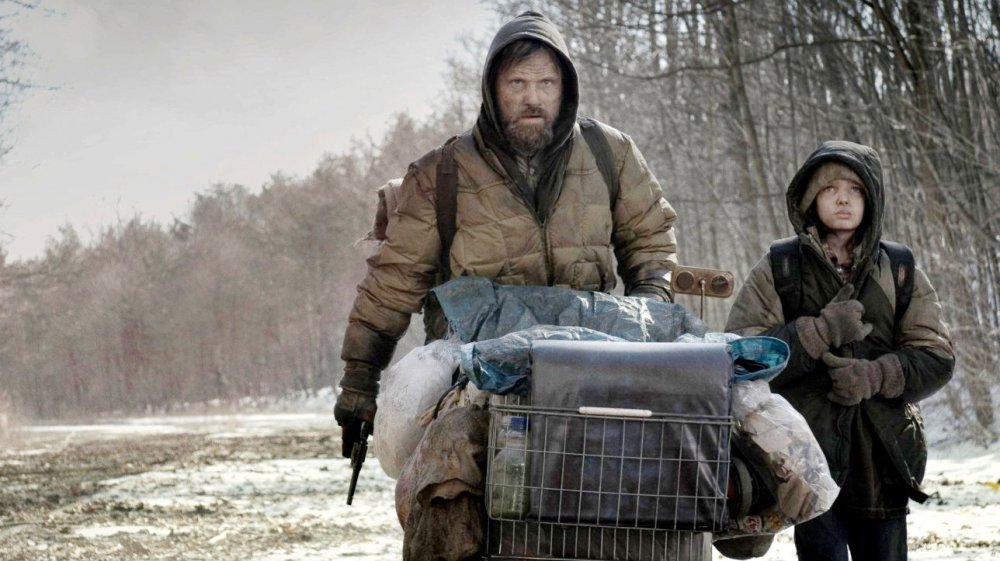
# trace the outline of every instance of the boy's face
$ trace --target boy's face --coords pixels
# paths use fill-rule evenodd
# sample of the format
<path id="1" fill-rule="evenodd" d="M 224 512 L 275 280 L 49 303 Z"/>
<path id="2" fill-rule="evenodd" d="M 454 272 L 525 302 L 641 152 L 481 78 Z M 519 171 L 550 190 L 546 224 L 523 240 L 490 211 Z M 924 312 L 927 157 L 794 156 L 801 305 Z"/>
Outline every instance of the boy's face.
<path id="1" fill-rule="evenodd" d="M 817 212 L 820 221 L 832 232 L 853 233 L 859 226 L 864 216 L 865 206 L 865 191 L 864 187 L 853 181 L 846 179 L 836 179 L 821 188 L 816 198 Z"/>

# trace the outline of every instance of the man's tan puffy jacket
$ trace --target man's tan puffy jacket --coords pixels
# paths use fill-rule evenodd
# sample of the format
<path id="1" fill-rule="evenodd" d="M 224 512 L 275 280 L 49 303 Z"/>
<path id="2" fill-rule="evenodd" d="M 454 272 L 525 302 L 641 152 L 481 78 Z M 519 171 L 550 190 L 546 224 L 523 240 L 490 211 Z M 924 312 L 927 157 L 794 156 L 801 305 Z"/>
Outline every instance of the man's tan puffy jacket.
<path id="1" fill-rule="evenodd" d="M 652 272 L 671 270 L 676 263 L 676 242 L 672 226 L 677 216 L 631 138 L 608 126 L 600 125 L 612 148 L 621 189 L 612 214 L 608 188 L 586 143 L 577 127 L 567 170 L 553 210 L 544 222 L 540 222 L 531 204 L 523 198 L 495 156 L 488 152 L 472 130 L 454 139 L 458 174 L 457 227 L 450 253 L 452 277 L 467 275 L 484 276 L 503 284 L 560 286 L 583 290 L 609 291 L 616 285 L 613 252 L 628 292 L 640 285 Z M 426 294 L 436 281 L 441 242 L 436 227 L 435 193 L 436 167 L 441 152 L 438 148 L 411 165 L 399 193 L 397 215 L 390 221 L 385 242 L 369 260 L 369 274 L 358 286 L 359 293 L 349 318 L 391 340 L 400 337 L 407 327 L 410 315 L 420 311 Z M 349 349 L 344 349 L 345 359 L 353 358 Z"/>

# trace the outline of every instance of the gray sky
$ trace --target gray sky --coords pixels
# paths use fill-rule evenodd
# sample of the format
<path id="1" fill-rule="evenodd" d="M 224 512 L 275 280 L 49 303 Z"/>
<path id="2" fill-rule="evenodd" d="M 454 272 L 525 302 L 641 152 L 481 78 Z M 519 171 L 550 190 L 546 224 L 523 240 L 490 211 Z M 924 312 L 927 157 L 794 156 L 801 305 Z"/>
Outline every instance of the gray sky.
<path id="1" fill-rule="evenodd" d="M 86 242 L 104 226 L 137 214 L 163 222 L 185 214 L 195 194 L 220 181 L 258 188 L 276 171 L 304 177 L 313 170 L 323 154 L 345 150 L 352 136 L 380 138 L 393 114 L 404 110 L 418 117 L 426 115 L 437 94 L 442 91 L 446 56 L 463 53 L 461 35 L 491 36 L 497 24 L 492 13 L 476 1 L 390 0 L 364 2 L 340 0 L 41 0 L 46 9 L 25 13 L 15 19 L 14 36 L 27 41 L 34 52 L 28 77 L 59 89 L 33 91 L 8 117 L 13 148 L 0 165 L 0 242 L 15 260 L 39 256 L 60 225 L 71 222 Z"/>

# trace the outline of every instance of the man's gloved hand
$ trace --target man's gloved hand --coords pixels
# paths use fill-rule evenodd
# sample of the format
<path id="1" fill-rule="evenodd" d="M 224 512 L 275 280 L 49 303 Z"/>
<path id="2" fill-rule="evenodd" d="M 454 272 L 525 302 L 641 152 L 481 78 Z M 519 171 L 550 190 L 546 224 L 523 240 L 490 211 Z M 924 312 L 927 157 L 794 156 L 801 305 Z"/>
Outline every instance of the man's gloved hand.
<path id="1" fill-rule="evenodd" d="M 795 320 L 796 329 L 802 346 L 813 359 L 818 359 L 828 351 L 865 338 L 874 329 L 871 324 L 863 323 L 864 305 L 859 301 L 850 297 L 854 289 L 853 284 L 847 283 L 821 311 L 819 317 L 803 316 Z"/>
<path id="2" fill-rule="evenodd" d="M 666 302 L 668 303 L 672 301 L 669 294 L 666 290 L 647 285 L 642 285 L 633 290 L 628 296 L 633 297 L 637 297 L 660 302 Z"/>
<path id="3" fill-rule="evenodd" d="M 361 426 L 363 422 L 373 423 L 377 409 L 376 398 L 378 391 L 378 373 L 365 369 L 353 368 L 349 365 L 345 370 L 341 383 L 341 392 L 334 407 L 334 416 L 342 431 L 342 453 L 344 457 L 350 457 L 353 446 L 356 442 L 360 442 L 364 437 L 361 433 Z"/>
<path id="4" fill-rule="evenodd" d="M 855 405 L 876 395 L 891 398 L 898 397 L 904 389 L 904 381 L 901 362 L 895 354 L 887 353 L 872 361 L 860 359 L 838 357 L 828 352 L 821 357 L 829 368 L 829 375 L 832 381 L 832 390 L 827 397 L 833 402 L 846 406 Z"/>

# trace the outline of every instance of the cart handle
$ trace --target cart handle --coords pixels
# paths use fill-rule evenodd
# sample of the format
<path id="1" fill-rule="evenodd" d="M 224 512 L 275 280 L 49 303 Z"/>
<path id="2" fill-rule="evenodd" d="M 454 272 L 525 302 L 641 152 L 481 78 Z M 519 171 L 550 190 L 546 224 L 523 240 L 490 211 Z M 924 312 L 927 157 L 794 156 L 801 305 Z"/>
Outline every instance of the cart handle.
<path id="1" fill-rule="evenodd" d="M 645 418 L 652 417 L 652 411 L 644 409 L 614 408 L 604 407 L 582 406 L 578 409 L 579 414 L 584 415 L 609 416 L 636 417 L 643 417 Z"/>

